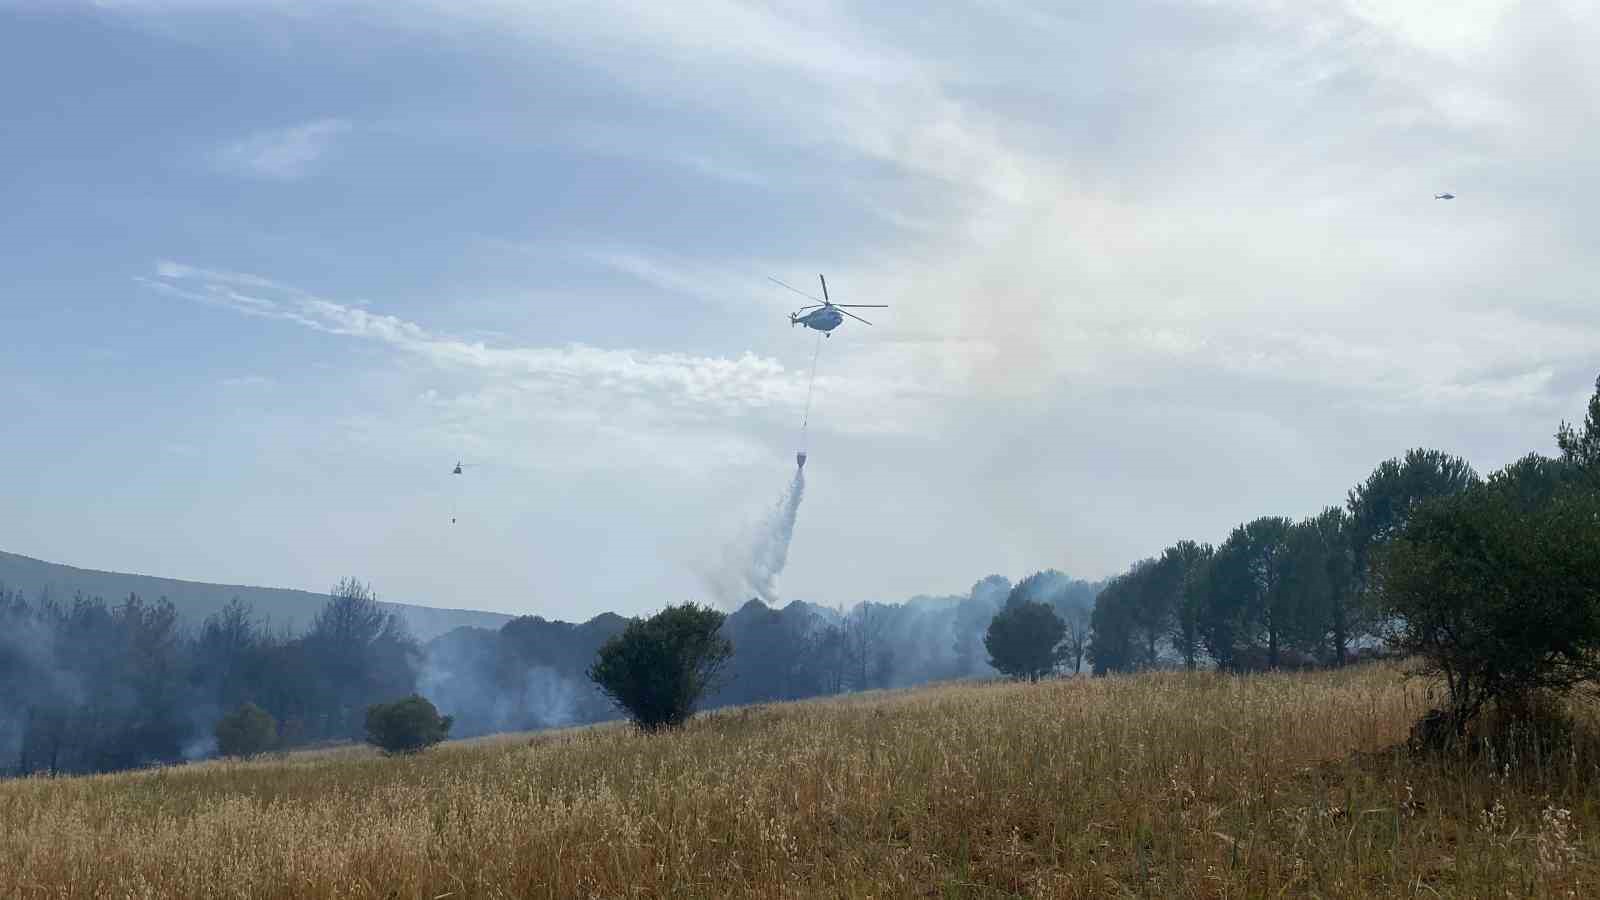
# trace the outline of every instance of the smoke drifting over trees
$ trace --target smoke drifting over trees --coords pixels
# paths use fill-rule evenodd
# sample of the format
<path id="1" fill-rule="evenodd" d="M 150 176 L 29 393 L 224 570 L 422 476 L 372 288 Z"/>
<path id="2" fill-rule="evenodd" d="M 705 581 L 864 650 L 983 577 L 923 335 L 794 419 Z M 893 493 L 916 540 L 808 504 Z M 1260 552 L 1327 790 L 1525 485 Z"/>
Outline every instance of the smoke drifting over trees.
<path id="1" fill-rule="evenodd" d="M 609 612 L 580 625 L 531 616 L 516 618 L 498 630 L 462 627 L 430 642 L 418 678 L 418 690 L 456 720 L 452 736 L 465 737 L 501 732 L 566 726 L 614 718 L 612 706 L 583 674 L 602 644 L 625 628 L 628 620 Z"/>
<path id="2" fill-rule="evenodd" d="M 349 578 L 330 591 L 323 608 L 303 634 L 275 628 L 248 604 L 234 601 L 195 629 L 183 629 L 169 602 L 131 597 L 115 604 L 80 596 L 67 603 L 0 589 L 0 773 L 90 773 L 214 756 L 216 723 L 249 702 L 278 723 L 277 748 L 361 739 L 368 706 L 420 693 L 453 719 L 452 738 L 580 724 L 617 718 L 618 712 L 583 674 L 601 645 L 628 625 L 624 617 L 606 613 L 580 625 L 526 615 L 495 629 L 460 627 L 422 645 L 410 637 L 401 619 L 364 583 Z M 966 595 L 915 598 L 903 603 L 868 603 L 846 611 L 796 601 L 777 608 L 753 598 L 728 616 L 722 630 L 735 649 L 725 674 L 706 706 L 764 702 L 992 674 L 981 641 L 991 618 L 1020 589 L 1064 609 L 1086 611 L 1098 587 L 1052 571 L 1025 579 L 1016 588 L 1002 575 L 981 578 Z M 797 476 L 775 522 L 791 524 L 803 485 Z"/>
<path id="3" fill-rule="evenodd" d="M 859 690 L 912 686 L 938 680 L 993 676 L 981 641 L 990 621 L 1012 592 L 1011 581 L 995 574 L 979 581 L 967 595 L 915 598 L 903 603 L 866 603 L 846 611 L 797 601 L 776 608 L 753 596 L 726 617 L 722 631 L 734 646 L 734 655 L 705 703 L 708 707 L 787 700 Z M 456 718 L 455 737 L 578 724 L 618 718 L 619 714 L 584 674 L 602 643 L 625 628 L 627 619 L 607 613 L 581 625 L 524 616 L 497 631 L 464 627 L 427 644 L 418 690 Z M 1024 580 L 1062 614 L 1085 624 L 1098 586 L 1051 571 L 1046 579 Z"/>
<path id="4" fill-rule="evenodd" d="M 302 635 L 273 634 L 244 604 L 235 603 L 208 618 L 196 634 L 182 630 L 172 603 L 131 596 L 117 604 L 80 596 L 67 605 L 46 596 L 33 601 L 11 591 L 0 591 L 0 674 L 7 688 L 0 702 L 0 764 L 10 771 L 59 773 L 104 771 L 209 755 L 214 749 L 213 728 L 224 713 L 252 701 L 279 721 L 282 740 L 289 744 L 358 737 L 367 705 L 409 692 L 421 650 L 392 610 L 381 609 L 369 588 L 350 578 L 336 587 L 310 629 Z"/>

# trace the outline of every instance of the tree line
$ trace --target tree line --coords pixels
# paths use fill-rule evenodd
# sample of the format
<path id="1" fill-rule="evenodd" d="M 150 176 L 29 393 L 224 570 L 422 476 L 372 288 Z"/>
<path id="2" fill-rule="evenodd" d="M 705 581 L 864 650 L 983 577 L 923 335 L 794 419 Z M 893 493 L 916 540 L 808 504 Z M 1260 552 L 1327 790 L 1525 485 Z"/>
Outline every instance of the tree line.
<path id="1" fill-rule="evenodd" d="M 1355 656 L 1377 652 L 1380 625 L 1368 596 L 1372 555 L 1402 530 L 1410 513 L 1426 500 L 1461 493 L 1481 480 L 1467 460 L 1436 450 L 1417 449 L 1379 464 L 1366 479 L 1350 489 L 1343 505 L 1331 505 L 1304 519 L 1268 515 L 1239 524 L 1218 544 L 1183 539 L 1108 581 L 1093 607 L 1089 655 L 1095 675 L 1179 665 L 1191 669 L 1205 664 L 1233 672 L 1343 665 Z"/>
<path id="2" fill-rule="evenodd" d="M 383 610 L 369 586 L 347 578 L 330 592 L 330 599 L 303 634 L 276 631 L 238 600 L 208 618 L 195 632 L 185 632 L 170 601 L 147 602 L 135 594 L 116 604 L 80 595 L 65 603 L 46 596 L 33 600 L 0 587 L 0 754 L 0 766 L 17 774 L 98 772 L 204 757 L 214 751 L 214 727 L 225 713 L 249 702 L 272 715 L 284 746 L 362 737 L 369 707 L 414 691 L 421 652 L 396 612 Z"/>
<path id="3" fill-rule="evenodd" d="M 1552 722 L 1553 698 L 1578 686 L 1600 689 L 1600 385 L 1598 379 L 1581 428 L 1562 421 L 1555 432 L 1558 457 L 1531 453 L 1483 479 L 1463 458 L 1422 448 L 1383 462 L 1347 493 L 1345 503 L 1300 520 L 1270 515 L 1237 525 L 1219 545 L 1181 540 L 1108 581 L 1095 598 L 1089 622 L 1088 654 L 1096 675 L 1182 665 L 1237 672 L 1343 665 L 1358 656 L 1392 654 L 1421 660 L 1420 673 L 1444 676 L 1447 703 L 1420 722 L 1417 738 L 1429 744 L 1463 738 L 1480 713 L 1493 705 L 1516 722 Z M 984 641 L 994 665 L 1007 675 L 1035 680 L 1059 669 L 1082 649 L 1047 601 L 1013 597 L 992 620 Z"/>
<path id="4" fill-rule="evenodd" d="M 704 707 L 769 702 L 994 675 L 983 646 L 983 633 L 994 613 L 1014 597 L 1049 597 L 1076 626 L 1080 659 L 1087 642 L 1089 613 L 1097 586 L 1052 570 L 1034 574 L 1015 585 L 999 574 L 980 579 L 966 594 L 917 598 L 901 603 L 862 603 L 847 611 L 798 601 L 772 608 L 756 598 L 716 621 L 719 633 L 735 650 L 705 686 L 698 702 Z M 531 616 L 515 619 L 498 630 L 460 628 L 428 643 L 418 689 L 455 717 L 454 735 L 464 736 L 580 724 L 616 718 L 619 708 L 588 675 L 600 649 L 636 621 L 607 613 L 579 625 Z"/>
<path id="5" fill-rule="evenodd" d="M 205 758 L 233 747 L 286 748 L 367 738 L 370 707 L 421 695 L 452 719 L 451 736 L 462 737 L 596 722 L 616 718 L 620 710 L 586 675 L 604 643 L 623 632 L 630 620 L 608 613 L 577 624 L 530 616 L 515 618 L 497 630 L 462 627 L 421 645 L 408 634 L 399 614 L 384 610 L 370 586 L 352 578 L 339 582 L 307 630 L 291 632 L 237 599 L 189 630 L 166 599 L 27 596 L 0 585 L 0 775 L 90 773 Z M 1051 595 L 1084 630 L 1096 586 L 1049 570 L 1014 584 L 999 574 L 981 579 L 965 594 L 860 605 L 847 611 L 797 601 L 776 609 L 754 599 L 718 625 L 736 651 L 700 700 L 704 707 L 766 702 L 996 674 L 983 650 L 983 633 L 994 613 L 1013 597 Z"/>
<path id="6" fill-rule="evenodd" d="M 496 630 L 462 627 L 421 646 L 365 583 L 344 579 L 304 634 L 278 630 L 237 600 L 187 633 L 167 601 L 28 598 L 0 588 L 0 772 L 61 773 L 101 771 L 208 756 L 225 733 L 284 747 L 403 731 L 425 739 L 570 725 L 629 715 L 642 724 L 680 721 L 685 709 L 807 697 L 971 677 L 1128 672 L 1159 667 L 1216 668 L 1234 672 L 1338 665 L 1386 650 L 1417 655 L 1448 684 L 1445 730 L 1459 733 L 1477 712 L 1496 702 L 1527 706 L 1542 692 L 1600 682 L 1600 392 L 1599 381 L 1583 425 L 1558 427 L 1556 458 L 1531 454 L 1484 479 L 1462 458 L 1423 448 L 1381 463 L 1338 504 L 1301 520 L 1272 516 L 1241 523 L 1217 545 L 1182 540 L 1105 582 L 1088 582 L 1048 569 L 1014 582 L 998 574 L 979 579 L 965 594 L 835 609 L 798 602 L 774 609 L 755 599 L 729 615 L 692 606 L 672 607 L 649 619 L 604 614 L 580 625 L 525 615 Z M 677 710 L 639 717 L 633 708 Z"/>

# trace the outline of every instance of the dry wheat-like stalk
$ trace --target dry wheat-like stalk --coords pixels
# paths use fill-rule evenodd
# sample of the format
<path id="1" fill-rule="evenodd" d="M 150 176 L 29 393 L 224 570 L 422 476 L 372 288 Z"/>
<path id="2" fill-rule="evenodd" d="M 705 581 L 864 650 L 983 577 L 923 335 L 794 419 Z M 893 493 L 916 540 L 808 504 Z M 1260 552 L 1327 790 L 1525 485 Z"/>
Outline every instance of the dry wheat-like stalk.
<path id="1" fill-rule="evenodd" d="M 722 711 L 698 717 L 677 733 L 647 736 L 613 725 L 447 744 L 418 757 L 391 759 L 355 747 L 245 763 L 213 762 L 153 772 L 0 782 L 0 897 L 698 897 L 1479 896 L 1589 896 L 1600 882 L 1600 743 L 1585 739 L 1567 755 L 1504 767 L 1414 759 L 1398 748 L 1423 707 L 1422 684 L 1405 682 L 1398 667 L 1370 666 L 1336 672 L 1245 677 L 1176 673 L 1027 684 L 963 684 Z M 1600 734 L 1594 709 L 1575 707 L 1584 734 Z"/>

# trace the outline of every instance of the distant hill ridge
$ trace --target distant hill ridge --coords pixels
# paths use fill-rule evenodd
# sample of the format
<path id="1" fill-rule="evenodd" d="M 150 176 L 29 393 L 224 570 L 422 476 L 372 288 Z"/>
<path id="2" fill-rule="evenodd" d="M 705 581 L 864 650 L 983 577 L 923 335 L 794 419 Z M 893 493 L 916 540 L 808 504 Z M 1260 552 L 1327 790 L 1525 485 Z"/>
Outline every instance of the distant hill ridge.
<path id="1" fill-rule="evenodd" d="M 0 551 L 0 585 L 20 591 L 32 601 L 46 590 L 52 598 L 70 602 L 73 595 L 98 596 L 112 604 L 134 593 L 149 601 L 165 597 L 172 602 L 185 625 L 197 626 L 235 597 L 252 605 L 257 616 L 269 619 L 274 628 L 286 625 L 296 631 L 303 631 L 327 601 L 328 594 L 291 589 L 215 584 L 132 574 L 83 569 Z M 497 630 L 514 617 L 506 614 L 460 609 L 442 609 L 380 600 L 382 606 L 400 612 L 415 637 L 425 642 L 454 629 L 465 626 Z"/>

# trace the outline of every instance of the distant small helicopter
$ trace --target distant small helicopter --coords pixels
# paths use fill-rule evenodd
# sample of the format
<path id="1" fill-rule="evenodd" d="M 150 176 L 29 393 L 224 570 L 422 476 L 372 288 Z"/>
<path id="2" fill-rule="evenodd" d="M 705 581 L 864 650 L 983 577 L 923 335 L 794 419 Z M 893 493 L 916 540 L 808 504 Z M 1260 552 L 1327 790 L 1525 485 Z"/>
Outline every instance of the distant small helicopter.
<path id="1" fill-rule="evenodd" d="M 459 490 L 452 501 L 452 507 L 450 520 L 453 525 L 457 523 L 456 505 L 459 503 Z M 464 464 L 458 460 L 451 472 L 452 475 L 463 475 Z"/>
<path id="2" fill-rule="evenodd" d="M 1434 199 L 1451 200 L 1456 198 L 1454 194 L 1446 192 L 1444 193 L 1438 193 L 1434 195 Z"/>
<path id="3" fill-rule="evenodd" d="M 769 276 L 769 280 L 789 290 L 817 302 L 813 305 L 802 307 L 790 315 L 791 326 L 800 325 L 823 332 L 826 336 L 831 337 L 831 331 L 841 325 L 845 315 L 869 325 L 873 323 L 845 310 L 853 308 L 887 308 L 887 304 L 833 304 L 829 298 L 825 278 L 819 274 L 819 279 L 824 297 L 819 299 L 780 280 Z"/>

